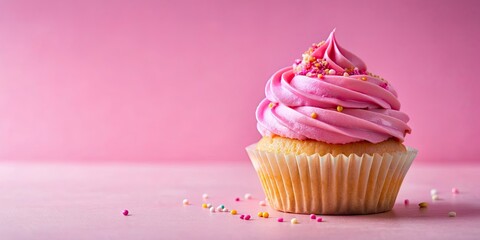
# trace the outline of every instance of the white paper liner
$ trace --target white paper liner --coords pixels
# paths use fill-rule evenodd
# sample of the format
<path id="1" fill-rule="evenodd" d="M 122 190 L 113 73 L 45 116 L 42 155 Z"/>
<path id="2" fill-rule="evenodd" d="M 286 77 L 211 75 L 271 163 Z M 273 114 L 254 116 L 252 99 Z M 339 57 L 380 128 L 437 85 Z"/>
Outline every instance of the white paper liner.
<path id="1" fill-rule="evenodd" d="M 246 148 L 247 152 L 258 175 L 269 203 L 274 209 L 285 212 L 309 214 L 334 214 L 338 215 L 355 214 L 367 214 L 384 212 L 392 209 L 402 182 L 417 153 L 415 149 L 407 147 L 407 152 L 390 153 L 358 156 L 354 154 L 347 156 L 342 154 L 335 156 L 328 154 L 322 156 L 318 154 L 310 155 L 283 154 L 257 150 L 255 143 Z"/>

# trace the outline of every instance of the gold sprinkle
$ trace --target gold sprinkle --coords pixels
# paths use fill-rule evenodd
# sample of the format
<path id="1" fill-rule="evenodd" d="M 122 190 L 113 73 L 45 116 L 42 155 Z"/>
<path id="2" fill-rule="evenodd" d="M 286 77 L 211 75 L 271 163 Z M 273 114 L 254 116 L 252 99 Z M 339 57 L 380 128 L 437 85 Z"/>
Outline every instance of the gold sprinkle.
<path id="1" fill-rule="evenodd" d="M 275 107 L 276 104 L 272 102 L 270 102 L 268 106 L 270 107 L 268 108 L 272 108 Z"/>
<path id="2" fill-rule="evenodd" d="M 338 104 L 337 109 L 338 112 L 342 112 L 344 108 L 342 108 L 344 107 L 339 105 Z"/>
<path id="3" fill-rule="evenodd" d="M 418 204 L 420 208 L 427 208 L 428 204 L 427 202 L 422 202 Z"/>
<path id="4" fill-rule="evenodd" d="M 318 74 L 317 76 L 320 80 L 321 78 L 322 80 L 323 76 L 322 74 Z"/>
<path id="5" fill-rule="evenodd" d="M 361 77 L 361 80 L 366 81 L 368 79 L 365 77 Z"/>
<path id="6" fill-rule="evenodd" d="M 312 112 L 310 116 L 312 116 L 310 117 L 316 119 L 318 117 L 317 113 L 313 112 Z"/>

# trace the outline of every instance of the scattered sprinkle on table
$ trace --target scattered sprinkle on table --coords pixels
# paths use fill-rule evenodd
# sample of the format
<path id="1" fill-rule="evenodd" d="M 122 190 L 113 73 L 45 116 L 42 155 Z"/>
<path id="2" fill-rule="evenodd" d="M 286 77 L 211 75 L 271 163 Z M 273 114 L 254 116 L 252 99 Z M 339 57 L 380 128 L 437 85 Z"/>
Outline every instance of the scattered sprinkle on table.
<path id="1" fill-rule="evenodd" d="M 426 202 L 422 202 L 418 204 L 420 208 L 427 208 L 428 207 L 428 203 Z"/>
<path id="2" fill-rule="evenodd" d="M 184 199 L 183 201 L 183 205 L 189 205 L 190 204 L 188 199 Z"/>
<path id="3" fill-rule="evenodd" d="M 205 203 L 203 203 L 202 206 L 202 208 L 208 208 L 208 205 Z"/>
<path id="4" fill-rule="evenodd" d="M 240 219 L 244 219 L 245 215 L 241 214 L 243 215 L 240 215 Z"/>
<path id="5" fill-rule="evenodd" d="M 257 215 L 259 217 L 263 217 L 263 212 L 258 212 Z"/>
<path id="6" fill-rule="evenodd" d="M 125 210 L 124 209 L 122 213 L 124 216 L 128 216 L 129 215 L 129 211 L 126 209 Z"/>
<path id="7" fill-rule="evenodd" d="M 299 223 L 297 219 L 296 218 L 292 218 L 290 222 L 293 224 L 298 224 Z"/>
<path id="8" fill-rule="evenodd" d="M 250 215 L 246 215 L 244 218 L 244 220 L 250 220 L 251 216 Z"/>
<path id="9" fill-rule="evenodd" d="M 252 199 L 252 195 L 250 193 L 246 193 L 244 196 L 245 199 L 248 200 Z"/>
<path id="10" fill-rule="evenodd" d="M 452 211 L 448 213 L 448 216 L 451 217 L 456 217 L 456 212 L 455 212 Z"/>
<path id="11" fill-rule="evenodd" d="M 454 194 L 458 194 L 459 192 L 459 190 L 458 189 L 454 187 L 453 189 L 452 187 L 452 193 Z"/>
<path id="12" fill-rule="evenodd" d="M 280 217 L 280 218 L 277 219 L 277 222 L 283 222 L 284 220 L 284 219 Z"/>
<path id="13" fill-rule="evenodd" d="M 440 200 L 440 197 L 436 194 L 431 196 L 432 198 L 432 200 Z"/>
<path id="14" fill-rule="evenodd" d="M 437 189 L 431 189 L 430 192 L 431 195 L 437 195 L 438 193 Z"/>
<path id="15" fill-rule="evenodd" d="M 202 196 L 203 199 L 208 199 L 209 197 L 210 196 L 206 193 L 205 192 Z"/>
<path id="16" fill-rule="evenodd" d="M 409 200 L 407 199 L 404 200 L 404 205 L 409 205 Z"/>
<path id="17" fill-rule="evenodd" d="M 315 220 L 318 222 L 322 222 L 323 221 L 322 217 L 319 217 Z"/>
<path id="18" fill-rule="evenodd" d="M 233 209 L 229 212 L 233 215 L 236 215 L 237 214 L 237 210 Z"/>
<path id="19" fill-rule="evenodd" d="M 269 213 L 267 212 L 263 212 L 262 215 L 263 218 L 268 218 L 269 217 Z"/>
<path id="20" fill-rule="evenodd" d="M 310 219 L 316 219 L 316 215 L 315 214 L 311 214 L 310 217 Z"/>
<path id="21" fill-rule="evenodd" d="M 236 199 L 235 197 L 235 201 L 238 201 L 236 202 L 240 201 L 240 199 L 238 196 Z"/>
<path id="22" fill-rule="evenodd" d="M 264 201 L 260 201 L 259 204 L 261 206 L 266 206 L 266 202 Z"/>

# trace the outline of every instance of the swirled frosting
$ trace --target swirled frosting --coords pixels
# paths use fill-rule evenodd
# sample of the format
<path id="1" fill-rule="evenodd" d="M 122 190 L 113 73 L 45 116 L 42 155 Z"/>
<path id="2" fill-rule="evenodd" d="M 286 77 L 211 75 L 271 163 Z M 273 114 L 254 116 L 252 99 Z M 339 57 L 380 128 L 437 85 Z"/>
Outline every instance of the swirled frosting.
<path id="1" fill-rule="evenodd" d="M 311 48 L 302 55 L 302 59 L 297 59 L 293 66 L 284 68 L 278 71 L 268 80 L 265 90 L 266 98 L 258 105 L 256 113 L 258 130 L 264 136 L 271 136 L 275 135 L 302 140 L 309 139 L 335 144 L 343 144 L 365 140 L 373 143 L 377 143 L 393 137 L 401 141 L 411 130 L 407 124 L 409 117 L 401 111 L 396 91 L 388 82 L 378 76 L 367 71 L 366 63 L 352 53 L 339 46 L 335 38 L 335 29 L 330 35 L 327 40 L 318 44 L 313 44 Z"/>

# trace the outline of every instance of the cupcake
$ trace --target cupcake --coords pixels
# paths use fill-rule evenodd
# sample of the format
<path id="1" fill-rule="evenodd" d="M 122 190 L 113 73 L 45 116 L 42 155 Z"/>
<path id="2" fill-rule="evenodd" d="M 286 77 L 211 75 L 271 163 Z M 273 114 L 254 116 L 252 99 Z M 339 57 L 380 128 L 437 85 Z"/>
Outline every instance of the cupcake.
<path id="1" fill-rule="evenodd" d="M 284 212 L 307 214 L 367 214 L 384 212 L 392 209 L 402 182 L 416 154 L 416 150 L 403 144 L 405 135 L 412 131 L 407 124 L 409 117 L 401 111 L 397 93 L 389 82 L 367 70 L 366 64 L 358 57 L 337 44 L 334 30 L 326 40 L 312 46 L 291 66 L 278 70 L 267 82 L 265 92 L 267 97 L 261 101 L 256 111 L 257 127 L 262 136 L 259 142 L 247 147 L 247 152 L 258 175 L 270 206 L 277 210 Z"/>

